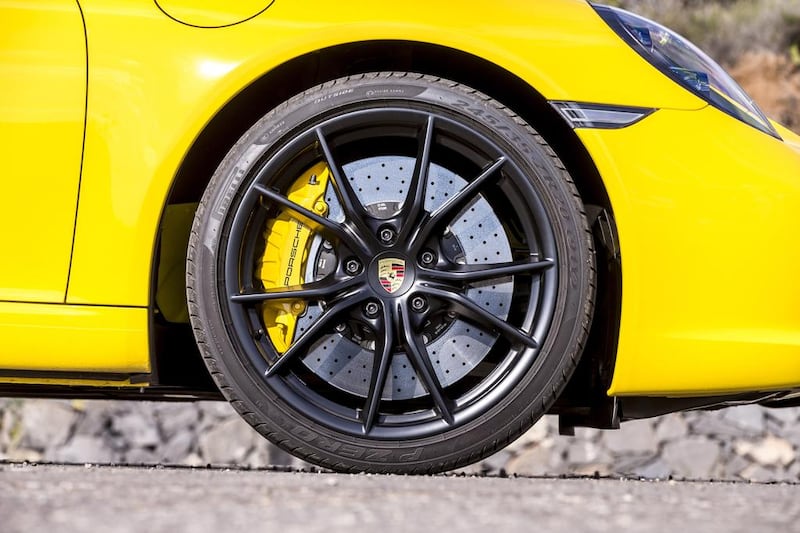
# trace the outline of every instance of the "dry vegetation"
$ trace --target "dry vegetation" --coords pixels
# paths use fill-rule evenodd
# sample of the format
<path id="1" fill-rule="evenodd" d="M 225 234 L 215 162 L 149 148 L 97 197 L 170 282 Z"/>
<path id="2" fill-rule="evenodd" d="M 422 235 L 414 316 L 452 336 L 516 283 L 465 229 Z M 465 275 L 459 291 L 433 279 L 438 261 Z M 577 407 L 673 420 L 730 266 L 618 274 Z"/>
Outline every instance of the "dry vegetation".
<path id="1" fill-rule="evenodd" d="M 766 114 L 796 131 L 800 130 L 800 69 L 789 60 L 788 56 L 766 51 L 746 52 L 737 62 L 731 73 L 742 85 L 760 106 Z"/>
<path id="2" fill-rule="evenodd" d="M 723 64 L 770 116 L 797 130 L 800 126 L 800 0 L 619 0 L 610 2 L 658 21 L 686 36 Z"/>

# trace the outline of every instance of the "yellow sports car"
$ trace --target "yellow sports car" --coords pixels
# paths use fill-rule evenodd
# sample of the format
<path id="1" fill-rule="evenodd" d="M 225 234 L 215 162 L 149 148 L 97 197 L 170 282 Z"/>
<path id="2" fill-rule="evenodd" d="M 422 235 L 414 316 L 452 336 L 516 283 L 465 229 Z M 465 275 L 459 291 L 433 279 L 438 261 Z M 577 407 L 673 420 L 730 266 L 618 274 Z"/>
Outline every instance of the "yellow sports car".
<path id="1" fill-rule="evenodd" d="M 341 471 L 432 472 L 456 468 L 491 454 L 518 437 L 545 413 L 558 414 L 564 434 L 576 426 L 615 428 L 623 420 L 749 401 L 775 406 L 795 404 L 800 385 L 800 137 L 771 121 L 714 61 L 674 32 L 635 14 L 578 0 L 498 1 L 488 10 L 477 4 L 408 0 L 398 3 L 244 0 L 44 0 L 0 3 L 0 147 L 4 170 L 0 207 L 0 395 L 158 399 L 225 398 L 263 436 L 307 461 Z"/>

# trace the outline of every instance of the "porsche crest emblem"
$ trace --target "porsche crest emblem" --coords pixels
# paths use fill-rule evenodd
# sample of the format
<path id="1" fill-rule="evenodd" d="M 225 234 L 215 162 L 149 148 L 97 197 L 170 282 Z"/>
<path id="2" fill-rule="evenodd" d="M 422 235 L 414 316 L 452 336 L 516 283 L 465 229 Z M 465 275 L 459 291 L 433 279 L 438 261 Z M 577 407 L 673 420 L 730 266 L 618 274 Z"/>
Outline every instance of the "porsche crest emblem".
<path id="1" fill-rule="evenodd" d="M 402 285 L 405 275 L 405 260 L 394 258 L 379 259 L 378 266 L 378 276 L 382 287 L 390 294 L 395 293 Z"/>

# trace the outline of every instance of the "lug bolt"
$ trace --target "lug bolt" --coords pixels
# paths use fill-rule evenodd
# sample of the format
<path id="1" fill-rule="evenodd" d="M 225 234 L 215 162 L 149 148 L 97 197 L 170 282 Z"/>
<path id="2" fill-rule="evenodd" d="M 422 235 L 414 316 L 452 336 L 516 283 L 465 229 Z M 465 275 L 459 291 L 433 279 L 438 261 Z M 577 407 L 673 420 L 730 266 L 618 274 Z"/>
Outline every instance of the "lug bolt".
<path id="1" fill-rule="evenodd" d="M 427 302 L 424 297 L 420 296 L 416 296 L 411 299 L 411 306 L 412 310 L 416 312 L 420 312 L 424 311 L 427 307 Z"/>
<path id="2" fill-rule="evenodd" d="M 328 207 L 326 203 L 322 201 L 318 201 L 314 203 L 313 208 L 314 212 L 315 212 L 320 215 L 324 215 L 327 213 Z"/>
<path id="3" fill-rule="evenodd" d="M 377 316 L 380 309 L 378 304 L 374 302 L 368 302 L 364 307 L 364 311 L 366 315 L 370 318 L 374 318 Z"/>
<path id="4" fill-rule="evenodd" d="M 385 227 L 380 229 L 379 233 L 379 237 L 382 243 L 386 244 L 390 244 L 394 241 L 395 237 L 395 231 L 389 227 Z"/>
<path id="5" fill-rule="evenodd" d="M 420 259 L 421 263 L 426 266 L 429 266 L 433 264 L 436 258 L 435 254 L 431 250 L 426 250 L 421 253 Z"/>
<path id="6" fill-rule="evenodd" d="M 346 261 L 345 266 L 345 270 L 348 274 L 353 275 L 357 274 L 361 270 L 361 265 L 358 260 L 353 258 Z"/>

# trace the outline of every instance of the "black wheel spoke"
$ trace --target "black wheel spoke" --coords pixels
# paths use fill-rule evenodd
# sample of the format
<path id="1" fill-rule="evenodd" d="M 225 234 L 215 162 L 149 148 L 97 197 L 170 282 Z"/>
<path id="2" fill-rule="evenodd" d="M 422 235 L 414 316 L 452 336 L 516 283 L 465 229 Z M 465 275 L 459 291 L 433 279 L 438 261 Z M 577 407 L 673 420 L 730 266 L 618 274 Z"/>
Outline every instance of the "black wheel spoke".
<path id="1" fill-rule="evenodd" d="M 347 296 L 343 297 L 335 304 L 323 312 L 313 324 L 296 340 L 291 345 L 269 368 L 266 372 L 266 376 L 270 377 L 276 374 L 280 369 L 284 367 L 293 359 L 307 350 L 313 342 L 349 309 L 367 299 L 369 295 L 364 291 L 359 291 Z"/>
<path id="2" fill-rule="evenodd" d="M 516 344 L 521 344 L 533 348 L 538 348 L 538 343 L 527 332 L 515 327 L 486 310 L 462 294 L 457 293 L 432 287 L 424 287 L 419 291 L 450 302 L 454 307 L 455 312 L 465 319 L 480 327 L 488 325 L 511 340 Z"/>
<path id="3" fill-rule="evenodd" d="M 460 266 L 450 270 L 438 270 L 422 268 L 419 269 L 420 274 L 432 280 L 471 283 L 519 274 L 544 271 L 554 266 L 555 262 L 549 258 L 544 260 L 530 260 L 492 264 Z"/>
<path id="4" fill-rule="evenodd" d="M 369 235 L 372 233 L 364 222 L 365 218 L 369 216 L 363 207 L 357 195 L 344 174 L 342 169 L 338 164 L 333 155 L 332 151 L 325 135 L 321 128 L 316 128 L 315 132 L 318 140 L 319 145 L 331 174 L 334 185 L 347 221 L 355 227 L 360 235 Z"/>
<path id="5" fill-rule="evenodd" d="M 362 421 L 364 434 L 368 434 L 376 422 L 382 395 L 391 366 L 394 344 L 394 311 L 390 305 L 384 305 L 382 321 L 383 335 L 378 335 L 374 351 L 375 355 L 372 368 L 365 407 L 362 413 Z"/>
<path id="6" fill-rule="evenodd" d="M 448 425 L 452 425 L 454 420 L 451 403 L 447 398 L 436 375 L 426 348 L 420 336 L 413 329 L 410 318 L 400 304 L 397 309 L 398 318 L 401 323 L 401 330 L 403 334 L 403 342 L 406 352 L 422 383 L 429 393 L 438 412 Z"/>
<path id="7" fill-rule="evenodd" d="M 402 224 L 400 239 L 404 240 L 417 223 L 424 207 L 430 164 L 430 156 L 434 130 L 434 116 L 428 115 L 424 131 L 419 144 L 416 161 L 408 192 L 401 212 Z"/>
<path id="8" fill-rule="evenodd" d="M 471 199 L 480 191 L 489 180 L 497 176 L 499 170 L 506 161 L 505 157 L 501 156 L 484 169 L 480 175 L 431 213 L 421 226 L 415 239 L 418 242 L 424 242 L 433 230 L 443 224 L 453 219 L 457 214 L 459 210 L 466 206 Z"/>
<path id="9" fill-rule="evenodd" d="M 303 300 L 307 301 L 322 300 L 328 300 L 338 293 L 348 289 L 358 283 L 362 282 L 359 277 L 345 280 L 324 280 L 295 286 L 271 288 L 261 291 L 254 291 L 229 296 L 232 302 L 243 304 L 259 303 L 267 301 L 282 300 Z"/>
<path id="10" fill-rule="evenodd" d="M 358 236 L 350 231 L 345 226 L 327 218 L 319 215 L 294 202 L 278 192 L 257 184 L 253 184 L 253 189 L 266 198 L 290 210 L 304 218 L 323 227 L 340 240 L 344 242 L 349 246 L 357 250 L 366 250 L 366 246 Z"/>

